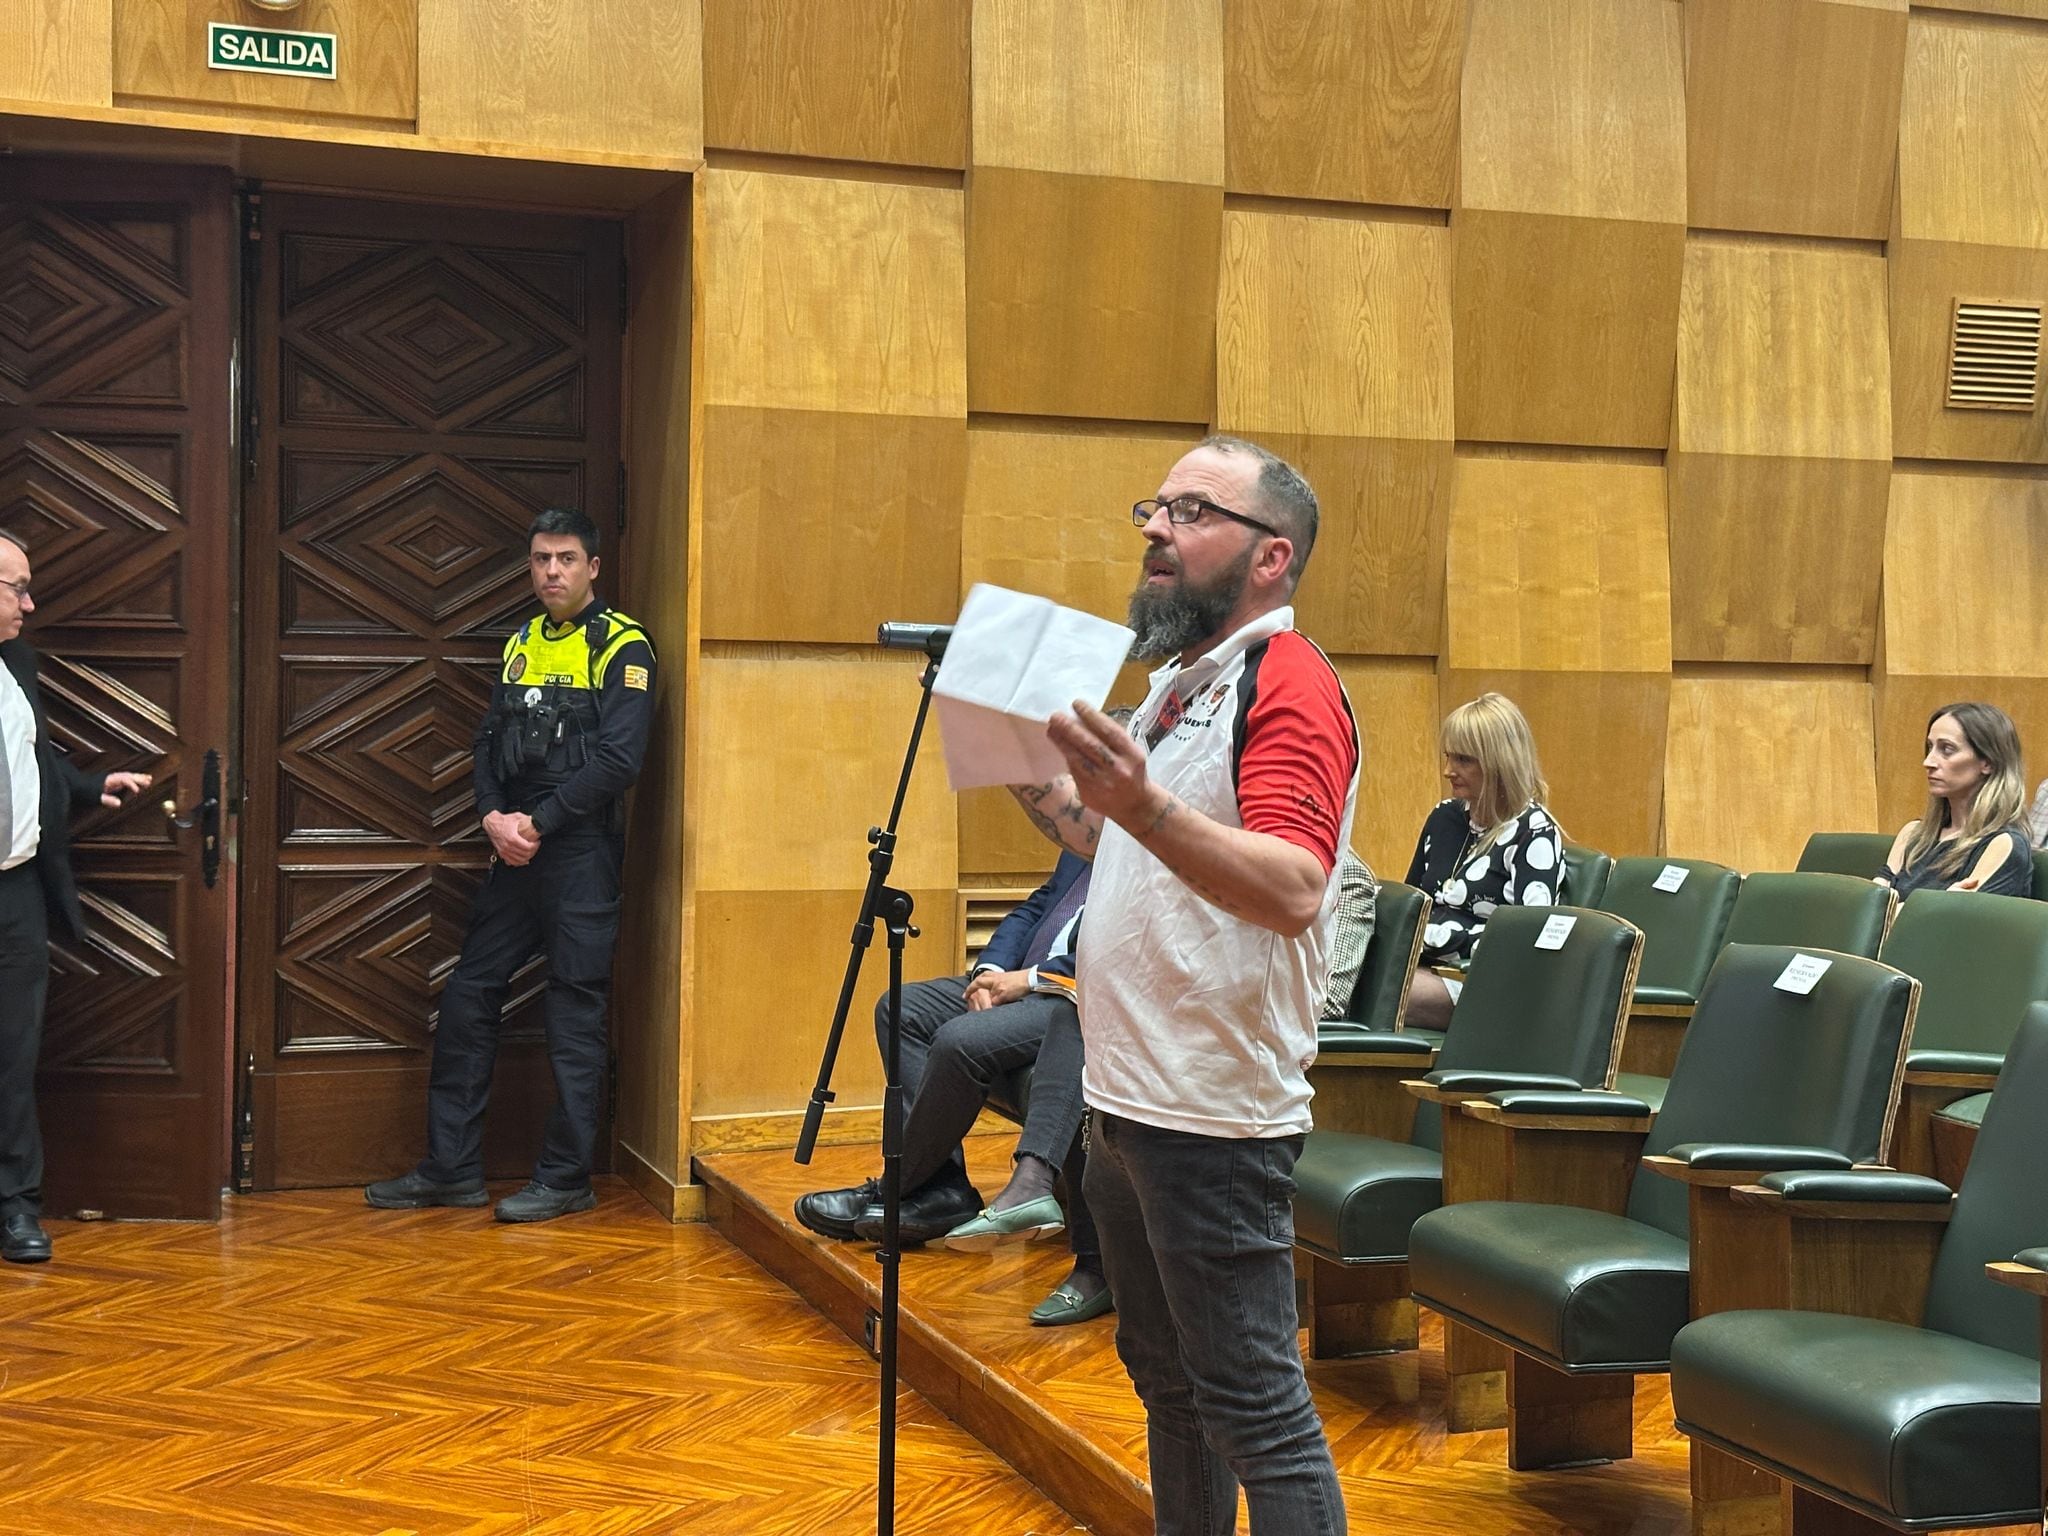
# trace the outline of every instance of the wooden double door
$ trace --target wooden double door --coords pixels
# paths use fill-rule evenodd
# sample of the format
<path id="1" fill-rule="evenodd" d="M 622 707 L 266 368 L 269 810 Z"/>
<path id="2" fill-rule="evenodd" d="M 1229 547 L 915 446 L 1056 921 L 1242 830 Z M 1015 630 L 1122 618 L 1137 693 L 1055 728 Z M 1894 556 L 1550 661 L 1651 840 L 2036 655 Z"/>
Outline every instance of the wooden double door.
<path id="1" fill-rule="evenodd" d="M 488 856 L 468 789 L 472 742 L 505 634 L 532 609 L 523 529 L 544 505 L 582 506 L 609 535 L 617 524 L 621 263 L 615 225 L 582 220 L 237 192 L 223 175 L 48 165 L 0 166 L 0 520 L 36 544 L 34 641 L 44 653 L 54 736 L 86 766 L 154 769 L 160 784 L 143 803 L 79 823 L 79 863 L 92 933 L 79 952 L 57 951 L 42 1074 L 52 1213 L 209 1216 L 237 1173 L 261 1188 L 356 1183 L 408 1167 L 423 1148 L 425 1082 L 437 1004 Z M 529 1166 L 551 1089 L 539 1026 L 539 962 L 518 977 L 500 1056 L 485 1156 L 494 1176 Z M 201 783 L 209 750 L 222 766 L 219 837 L 208 850 Z"/>

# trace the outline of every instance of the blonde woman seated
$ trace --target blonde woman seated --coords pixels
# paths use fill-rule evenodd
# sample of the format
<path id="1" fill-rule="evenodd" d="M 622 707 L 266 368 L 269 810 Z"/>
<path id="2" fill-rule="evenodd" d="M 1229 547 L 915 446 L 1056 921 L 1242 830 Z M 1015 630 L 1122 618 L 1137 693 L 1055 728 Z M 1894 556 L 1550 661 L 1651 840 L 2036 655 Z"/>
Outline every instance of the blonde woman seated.
<path id="1" fill-rule="evenodd" d="M 1502 905 L 1554 905 L 1560 898 L 1563 873 L 1561 831 L 1542 804 L 1547 795 L 1529 725 L 1519 709 L 1503 695 L 1489 692 L 1453 711 L 1443 723 L 1440 740 L 1451 797 L 1436 806 L 1424 823 L 1406 880 L 1433 898 L 1417 970 L 1410 984 L 1407 1020 L 1412 1027 L 1444 1029 L 1455 1001 L 1455 987 L 1430 968 L 1469 959 L 1492 913 Z"/>
<path id="2" fill-rule="evenodd" d="M 1922 889 L 1966 890 L 2017 896 L 2030 895 L 2032 874 L 2029 840 L 2023 820 L 2026 798 L 2020 741 L 2013 721 L 1996 706 L 1969 701 L 1940 708 L 1928 722 L 1924 763 L 1930 796 L 1925 814 L 1899 831 L 1883 872 L 1874 879 L 1905 896 Z"/>

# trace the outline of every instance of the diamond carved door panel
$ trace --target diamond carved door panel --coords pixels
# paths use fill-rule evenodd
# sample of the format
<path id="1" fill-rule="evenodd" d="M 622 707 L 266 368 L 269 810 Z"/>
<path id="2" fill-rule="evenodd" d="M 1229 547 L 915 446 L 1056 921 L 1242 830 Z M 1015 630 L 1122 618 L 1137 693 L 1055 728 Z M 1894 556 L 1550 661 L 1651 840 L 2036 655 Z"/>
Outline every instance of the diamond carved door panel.
<path id="1" fill-rule="evenodd" d="M 45 1206 L 56 1215 L 89 1209 L 117 1216 L 216 1217 L 226 1170 L 228 881 L 205 885 L 199 833 L 174 829 L 158 805 L 167 798 L 187 809 L 200 798 L 199 766 L 207 750 L 228 747 L 230 474 L 229 381 L 234 230 L 231 184 L 224 173 L 62 162 L 0 162 L 0 523 L 30 543 L 36 610 L 25 632 L 42 656 L 41 685 L 52 739 L 87 770 L 137 769 L 157 775 L 154 791 L 118 811 L 97 810 L 73 823 L 75 860 L 88 931 L 84 944 L 55 943 L 38 1089 L 46 1146 Z"/>
<path id="2" fill-rule="evenodd" d="M 525 573 L 524 528 L 545 505 L 580 505 L 610 531 L 617 499 L 619 264 L 616 226 L 574 220 L 266 196 L 256 314 L 261 427 L 246 539 L 247 641 L 243 1019 L 255 1057 L 256 1181 L 264 1188 L 360 1182 L 403 1170 L 423 1151 L 425 1086 L 438 996 L 458 955 L 470 900 L 488 861 L 470 789 L 471 746 L 506 634 L 536 608 Z M 540 1040 L 541 961 L 516 977 L 502 1039 L 485 1151 L 494 1178 L 528 1170 L 552 1089 Z"/>

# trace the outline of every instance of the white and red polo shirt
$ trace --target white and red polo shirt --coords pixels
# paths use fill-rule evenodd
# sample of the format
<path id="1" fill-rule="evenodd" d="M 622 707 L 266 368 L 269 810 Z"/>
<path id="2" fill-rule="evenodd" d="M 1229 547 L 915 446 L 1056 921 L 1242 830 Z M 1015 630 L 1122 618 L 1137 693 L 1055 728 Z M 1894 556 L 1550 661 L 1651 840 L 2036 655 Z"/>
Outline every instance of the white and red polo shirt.
<path id="1" fill-rule="evenodd" d="M 1283 838 L 1316 853 L 1329 876 L 1318 921 L 1292 940 L 1231 915 L 1200 897 L 1120 827 L 1105 822 L 1094 863 L 1088 913 L 1078 960 L 1079 1007 L 1086 1049 L 1086 1103 L 1108 1113 L 1163 1128 L 1226 1138 L 1277 1137 L 1310 1129 L 1309 1084 L 1338 892 L 1335 868 L 1352 829 L 1362 753 L 1357 727 L 1336 671 L 1320 650 L 1294 630 L 1291 606 L 1258 617 L 1190 664 L 1169 661 L 1152 674 L 1149 696 L 1130 724 L 1134 738 L 1149 745 L 1149 775 L 1191 807 L 1221 823 Z"/>

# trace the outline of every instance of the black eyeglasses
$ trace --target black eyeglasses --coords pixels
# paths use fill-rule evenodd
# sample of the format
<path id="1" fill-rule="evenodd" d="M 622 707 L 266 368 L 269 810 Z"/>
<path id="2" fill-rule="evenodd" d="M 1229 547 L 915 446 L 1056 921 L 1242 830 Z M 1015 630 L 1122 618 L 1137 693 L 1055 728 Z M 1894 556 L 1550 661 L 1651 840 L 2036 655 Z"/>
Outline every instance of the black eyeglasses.
<path id="1" fill-rule="evenodd" d="M 1251 527 L 1273 537 L 1282 537 L 1279 529 L 1194 495 L 1183 495 L 1164 501 L 1155 498 L 1138 501 L 1132 507 L 1132 519 L 1135 526 L 1142 528 L 1160 511 L 1164 509 L 1171 523 L 1179 525 L 1195 524 L 1206 511 Z"/>
<path id="2" fill-rule="evenodd" d="M 14 592 L 18 600 L 25 600 L 30 598 L 30 583 L 26 580 L 15 582 L 0 582 L 0 587 Z"/>

